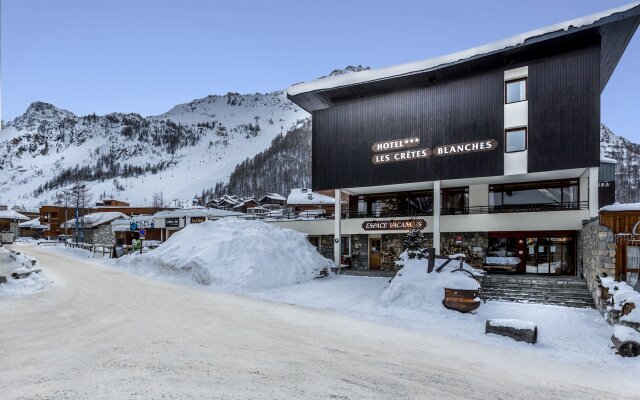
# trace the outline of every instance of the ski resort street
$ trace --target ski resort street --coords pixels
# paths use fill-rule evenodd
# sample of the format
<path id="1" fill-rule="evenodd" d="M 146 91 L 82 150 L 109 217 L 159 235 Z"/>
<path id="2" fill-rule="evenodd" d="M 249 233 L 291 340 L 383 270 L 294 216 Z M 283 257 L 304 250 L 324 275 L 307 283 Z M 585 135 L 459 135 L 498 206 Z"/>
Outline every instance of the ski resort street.
<path id="1" fill-rule="evenodd" d="M 486 399 L 506 398 L 513 399 L 637 399 L 633 379 L 618 379 L 619 385 L 612 388 L 600 365 L 584 365 L 577 371 L 573 365 L 515 350 L 467 343 L 460 339 L 411 331 L 349 318 L 338 314 L 157 281 L 89 261 L 72 258 L 35 246 L 22 246 L 24 252 L 37 258 L 54 284 L 41 292 L 22 297 L 0 299 L 1 330 L 0 391 L 3 399 L 100 399 L 215 398 L 238 399 L 288 398 L 386 399 L 435 398 Z"/>

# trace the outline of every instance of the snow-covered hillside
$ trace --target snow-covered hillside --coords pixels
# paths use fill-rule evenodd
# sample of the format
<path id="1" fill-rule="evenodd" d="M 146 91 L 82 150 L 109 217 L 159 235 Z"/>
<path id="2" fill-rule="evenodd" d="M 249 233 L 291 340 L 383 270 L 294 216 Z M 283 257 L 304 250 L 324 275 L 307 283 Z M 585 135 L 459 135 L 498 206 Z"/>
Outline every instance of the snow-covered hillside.
<path id="1" fill-rule="evenodd" d="M 607 126 L 601 124 L 601 156 L 617 160 L 616 173 L 616 201 L 623 203 L 631 203 L 640 202 L 640 144 L 636 144 L 623 137 L 615 135 Z"/>
<path id="2" fill-rule="evenodd" d="M 54 200 L 56 191 L 80 181 L 89 183 L 95 201 L 105 197 L 114 197 L 138 205 L 150 204 L 154 191 L 162 191 L 166 199 L 190 200 L 195 197 L 215 197 L 226 191 L 241 195 L 260 195 L 267 192 L 287 193 L 292 187 L 311 185 L 310 160 L 311 148 L 309 114 L 289 101 L 282 90 L 270 93 L 213 95 L 174 107 L 166 113 L 157 116 L 143 117 L 137 114 L 114 113 L 102 116 L 91 115 L 79 116 L 46 103 L 34 102 L 23 115 L 10 122 L 0 133 L 0 203 L 34 208 Z M 618 160 L 617 185 L 618 202 L 640 202 L 640 146 L 614 134 L 603 124 L 601 132 L 602 155 Z M 333 71 L 329 76 L 341 75 L 366 71 L 368 67 L 357 66 Z"/>
<path id="3" fill-rule="evenodd" d="M 53 200 L 56 190 L 70 185 L 79 180 L 89 183 L 96 200 L 103 196 L 114 197 L 142 205 L 150 203 L 153 191 L 162 190 L 167 198 L 189 199 L 195 193 L 220 181 L 226 181 L 237 164 L 269 147 L 272 139 L 308 117 L 307 113 L 288 101 L 284 92 L 243 95 L 234 92 L 223 96 L 211 96 L 176 106 L 164 114 L 144 118 L 137 114 L 114 113 L 103 116 L 89 115 L 80 117 L 47 103 L 34 102 L 23 115 L 10 122 L 0 133 L 0 203 L 17 204 L 33 207 Z"/>

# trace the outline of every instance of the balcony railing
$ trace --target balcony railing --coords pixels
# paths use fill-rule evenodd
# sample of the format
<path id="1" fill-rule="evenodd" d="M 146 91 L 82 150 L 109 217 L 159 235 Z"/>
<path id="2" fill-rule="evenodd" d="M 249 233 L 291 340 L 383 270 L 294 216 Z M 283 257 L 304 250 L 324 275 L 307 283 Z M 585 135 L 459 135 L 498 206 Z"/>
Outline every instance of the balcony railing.
<path id="1" fill-rule="evenodd" d="M 581 201 L 583 202 L 555 203 L 521 204 L 517 205 L 485 206 L 441 208 L 441 216 L 480 214 L 516 213 L 529 212 L 564 211 L 587 210 L 589 206 L 588 201 Z M 342 211 L 342 219 L 393 218 L 410 218 L 432 216 L 433 214 L 432 210 L 418 211 L 402 211 L 398 210 L 390 211 L 366 212 L 358 212 L 347 210 Z M 276 214 L 272 213 L 257 215 L 249 215 L 238 217 L 245 219 L 290 220 L 320 220 L 333 219 L 335 214 L 327 213 L 323 214 L 319 213 L 305 212 L 300 213 L 290 212 L 286 212 Z"/>

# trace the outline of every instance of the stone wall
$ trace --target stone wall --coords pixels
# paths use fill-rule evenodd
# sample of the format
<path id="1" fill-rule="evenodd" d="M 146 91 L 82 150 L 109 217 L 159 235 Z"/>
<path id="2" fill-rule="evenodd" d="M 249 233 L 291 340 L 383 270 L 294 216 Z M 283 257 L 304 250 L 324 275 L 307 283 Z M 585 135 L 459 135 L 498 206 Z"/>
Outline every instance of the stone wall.
<path id="1" fill-rule="evenodd" d="M 459 245 L 465 248 L 469 248 L 472 252 L 481 257 L 485 257 L 485 253 L 489 246 L 489 238 L 487 232 L 474 232 L 452 233 L 445 232 L 441 234 L 441 250 L 448 249 L 451 245 L 456 245 L 455 238 L 456 235 L 462 235 L 462 243 Z M 475 247 L 480 247 L 481 251 L 473 251 Z"/>
<path id="2" fill-rule="evenodd" d="M 17 222 L 10 222 L 10 228 L 9 230 L 14 233 L 14 238 L 17 239 L 20 235 L 19 223 Z"/>
<path id="3" fill-rule="evenodd" d="M 351 265 L 353 269 L 364 270 L 369 269 L 368 261 L 369 251 L 368 235 L 364 234 L 365 235 L 351 235 Z"/>
<path id="4" fill-rule="evenodd" d="M 394 262 L 392 262 L 383 258 L 382 269 L 388 270 L 393 269 L 397 269 L 397 266 L 395 264 L 395 259 L 397 259 L 404 250 L 404 240 L 407 234 L 399 234 L 396 233 L 392 234 L 381 234 L 382 242 L 382 252 L 391 251 L 395 256 Z M 433 239 L 433 233 L 425 233 L 425 241 L 422 247 L 428 248 L 432 247 Z"/>
<path id="5" fill-rule="evenodd" d="M 579 273 L 586 281 L 595 303 L 598 309 L 603 313 L 606 311 L 606 305 L 598 295 L 598 288 L 599 282 L 598 277 L 603 275 L 615 277 L 616 249 L 614 236 L 610 229 L 599 224 L 599 218 L 594 218 L 584 225 L 578 236 L 577 264 Z"/>
<path id="6" fill-rule="evenodd" d="M 325 257 L 331 260 L 335 259 L 334 258 L 333 249 L 334 249 L 333 245 L 333 241 L 334 239 L 333 235 L 322 235 L 324 236 L 320 236 L 320 253 Z"/>
<path id="7" fill-rule="evenodd" d="M 84 229 L 84 242 L 90 244 L 113 244 L 115 240 L 115 236 L 113 232 L 110 224 L 106 224 L 95 228 L 89 229 Z"/>

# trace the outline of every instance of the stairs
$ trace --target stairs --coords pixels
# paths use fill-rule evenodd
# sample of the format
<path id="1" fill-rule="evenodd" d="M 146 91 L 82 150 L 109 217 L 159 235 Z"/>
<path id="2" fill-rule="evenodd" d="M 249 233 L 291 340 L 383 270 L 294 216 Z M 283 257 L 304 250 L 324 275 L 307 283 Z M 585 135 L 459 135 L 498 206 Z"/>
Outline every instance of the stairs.
<path id="1" fill-rule="evenodd" d="M 595 307 L 593 299 L 585 281 L 579 277 L 561 276 L 519 275 L 503 275 L 493 274 L 485 276 L 482 282 L 482 287 L 487 300 L 504 301 L 509 302 L 546 304 L 582 308 L 586 307 L 591 308 Z"/>

